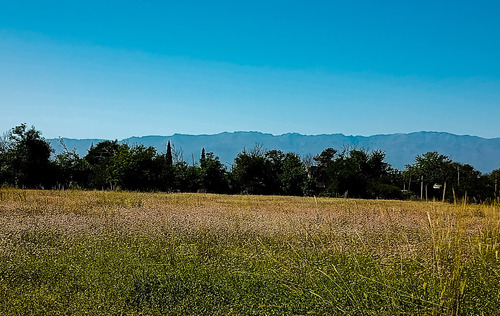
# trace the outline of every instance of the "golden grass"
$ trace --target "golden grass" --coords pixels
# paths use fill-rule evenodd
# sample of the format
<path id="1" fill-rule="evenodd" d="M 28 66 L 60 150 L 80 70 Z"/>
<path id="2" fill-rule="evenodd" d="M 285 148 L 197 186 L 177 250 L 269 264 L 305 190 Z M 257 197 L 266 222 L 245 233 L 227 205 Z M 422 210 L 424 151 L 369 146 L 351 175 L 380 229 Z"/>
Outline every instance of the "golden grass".
<path id="1" fill-rule="evenodd" d="M 83 239 L 79 246 L 86 251 L 103 242 L 99 251 L 109 252 L 114 244 L 120 245 L 114 260 L 114 266 L 127 271 L 145 256 L 160 266 L 182 262 L 186 266 L 193 264 L 204 268 L 184 271 L 188 276 L 207 269 L 220 274 L 222 279 L 210 280 L 216 284 L 223 279 L 228 290 L 243 295 L 231 278 L 253 276 L 247 280 L 257 287 L 261 274 L 265 280 L 270 280 L 299 298 L 308 295 L 312 309 L 320 306 L 323 310 L 349 308 L 356 313 L 377 314 L 377 308 L 390 313 L 403 309 L 424 314 L 458 314 L 465 308 L 470 311 L 494 310 L 500 303 L 498 299 L 488 305 L 481 302 L 481 295 L 495 296 L 500 263 L 500 207 L 493 205 L 452 204 L 435 202 L 340 199 L 307 197 L 255 196 L 199 194 L 180 194 L 86 191 L 43 191 L 0 188 L 0 257 L 16 278 L 26 272 L 16 270 L 9 262 L 22 262 L 25 255 L 37 267 L 37 260 L 63 260 L 57 253 L 71 253 L 71 244 Z M 140 277 L 142 283 L 124 284 L 122 291 L 133 293 L 136 300 L 150 286 L 161 287 Z M 15 297 L 15 291 L 0 281 L 0 292 L 7 297 Z M 250 303 L 248 310 L 238 304 L 231 307 L 245 311 L 260 310 Z M 361 288 L 351 291 L 351 281 L 374 289 Z M 121 263 L 121 257 L 135 251 L 128 259 L 131 263 Z M 343 255 L 349 256 L 342 267 L 331 262 L 343 262 Z M 159 263 L 150 258 L 154 254 L 163 258 Z M 117 308 L 128 310 L 130 306 L 123 302 Z M 80 257 L 79 267 L 85 265 L 85 256 Z M 372 259 L 358 261 L 358 254 Z M 93 278 L 106 285 L 112 281 Z M 277 315 L 283 311 L 284 306 L 277 307 Z M 468 305 L 461 308 L 466 295 Z M 483 282 L 474 286 L 466 282 Z M 249 297 L 259 302 L 262 297 Z M 97 258 L 107 255 L 91 254 Z M 160 279 L 162 274 L 154 269 Z M 383 276 L 374 276 L 375 271 Z M 123 282 L 132 282 L 124 277 Z"/>
<path id="2" fill-rule="evenodd" d="M 30 230 L 53 230 L 65 235 L 76 235 L 95 234 L 112 230 L 129 234 L 156 235 L 167 232 L 194 233 L 199 231 L 266 236 L 283 236 L 289 242 L 306 242 L 315 247 L 341 250 L 355 245 L 370 253 L 381 256 L 425 257 L 433 255 L 431 249 L 439 239 L 440 247 L 483 247 L 483 243 L 476 243 L 475 239 L 484 239 L 485 232 L 500 228 L 500 211 L 498 206 L 476 205 L 456 205 L 438 202 L 428 202 L 287 197 L 271 196 L 238 196 L 203 194 L 178 194 L 84 191 L 43 191 L 8 189 L 0 190 L 0 234 Z M 463 244 L 457 245 L 451 244 L 457 234 Z"/>

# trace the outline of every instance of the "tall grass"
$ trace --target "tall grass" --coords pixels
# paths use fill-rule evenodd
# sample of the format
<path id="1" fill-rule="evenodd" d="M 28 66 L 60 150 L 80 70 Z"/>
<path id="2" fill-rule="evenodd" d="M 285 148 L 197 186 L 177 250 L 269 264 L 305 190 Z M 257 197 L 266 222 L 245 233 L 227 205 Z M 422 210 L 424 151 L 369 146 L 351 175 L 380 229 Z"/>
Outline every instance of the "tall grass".
<path id="1" fill-rule="evenodd" d="M 37 314 L 82 314 L 259 315 L 327 314 L 340 315 L 493 315 L 500 309 L 500 208 L 494 205 L 447 204 L 438 202 L 371 201 L 343 199 L 114 192 L 86 191 L 33 191 L 3 188 L 0 192 L 0 315 Z"/>

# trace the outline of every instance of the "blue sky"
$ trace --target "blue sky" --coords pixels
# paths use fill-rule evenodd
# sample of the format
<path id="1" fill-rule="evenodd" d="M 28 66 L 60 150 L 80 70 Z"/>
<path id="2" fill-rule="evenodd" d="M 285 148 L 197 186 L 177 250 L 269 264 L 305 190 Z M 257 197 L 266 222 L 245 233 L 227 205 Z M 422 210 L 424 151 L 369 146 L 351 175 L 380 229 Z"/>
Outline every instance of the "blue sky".
<path id="1" fill-rule="evenodd" d="M 440 131 L 491 138 L 500 136 L 500 40 L 500 2 L 492 1 L 140 1 L 20 1 L 1 2 L 0 20 L 0 133 L 24 122 L 42 131 L 45 137 L 101 138 L 120 139 L 132 136 L 186 134 L 209 134 L 227 131 L 258 131 L 276 134 L 295 132 L 306 134 L 343 133 L 349 135 L 366 135 L 422 131 Z"/>

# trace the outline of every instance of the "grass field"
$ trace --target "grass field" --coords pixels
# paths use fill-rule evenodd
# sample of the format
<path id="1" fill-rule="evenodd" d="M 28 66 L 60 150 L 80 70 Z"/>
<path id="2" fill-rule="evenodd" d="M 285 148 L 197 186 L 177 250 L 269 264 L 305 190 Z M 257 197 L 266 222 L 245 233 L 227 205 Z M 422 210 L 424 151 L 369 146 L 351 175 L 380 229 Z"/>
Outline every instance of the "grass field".
<path id="1" fill-rule="evenodd" d="M 0 315 L 67 315 L 71 314 L 110 315 L 360 315 L 495 315 L 500 309 L 500 208 L 496 206 L 397 201 L 311 198 L 81 191 L 35 191 L 4 188 L 0 190 Z"/>

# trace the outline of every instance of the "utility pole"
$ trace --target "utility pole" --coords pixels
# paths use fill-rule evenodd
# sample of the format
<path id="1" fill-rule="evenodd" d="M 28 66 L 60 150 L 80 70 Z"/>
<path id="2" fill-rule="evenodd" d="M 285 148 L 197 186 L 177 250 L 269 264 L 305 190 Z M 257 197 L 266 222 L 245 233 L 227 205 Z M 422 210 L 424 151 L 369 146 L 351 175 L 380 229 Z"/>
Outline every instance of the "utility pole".
<path id="1" fill-rule="evenodd" d="M 424 188 L 423 182 L 423 178 L 424 178 L 422 174 L 421 179 L 421 197 L 420 195 L 421 199 L 422 201 L 423 199 L 423 186 Z"/>
<path id="2" fill-rule="evenodd" d="M 461 166 L 457 165 L 457 170 L 458 184 L 459 187 L 460 183 L 460 175 L 459 170 L 460 172 L 460 167 Z"/>
<path id="3" fill-rule="evenodd" d="M 497 193 L 497 179 L 495 179 L 495 197 Z"/>

